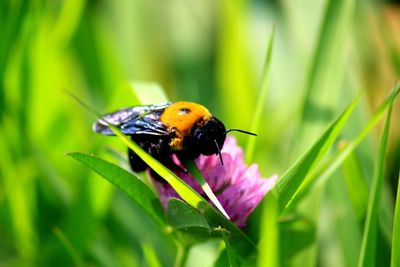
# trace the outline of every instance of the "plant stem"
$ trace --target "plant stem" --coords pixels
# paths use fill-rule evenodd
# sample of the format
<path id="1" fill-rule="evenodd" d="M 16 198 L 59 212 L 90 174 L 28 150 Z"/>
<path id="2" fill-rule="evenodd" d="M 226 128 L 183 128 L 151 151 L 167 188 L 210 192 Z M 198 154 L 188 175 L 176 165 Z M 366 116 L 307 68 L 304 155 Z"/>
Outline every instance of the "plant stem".
<path id="1" fill-rule="evenodd" d="M 177 250 L 176 257 L 174 265 L 174 267 L 181 267 L 185 266 L 185 265 L 188 255 L 189 248 L 188 247 L 181 244 L 177 244 Z"/>

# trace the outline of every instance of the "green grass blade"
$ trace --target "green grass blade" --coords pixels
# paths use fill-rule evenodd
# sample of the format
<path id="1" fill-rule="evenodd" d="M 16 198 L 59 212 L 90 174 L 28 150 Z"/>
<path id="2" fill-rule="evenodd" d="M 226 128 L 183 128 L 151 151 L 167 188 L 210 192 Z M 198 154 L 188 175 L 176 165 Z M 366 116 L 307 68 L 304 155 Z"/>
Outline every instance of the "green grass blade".
<path id="1" fill-rule="evenodd" d="M 400 174 L 399 172 L 398 184 L 396 202 L 395 208 L 394 223 L 393 227 L 392 244 L 391 266 L 392 267 L 400 267 Z"/>
<path id="2" fill-rule="evenodd" d="M 362 231 L 361 225 L 357 219 L 343 178 L 338 171 L 326 183 L 322 183 L 320 184 L 326 188 L 324 193 L 327 200 L 328 201 L 324 202 L 325 206 L 320 217 L 322 221 L 318 224 L 324 229 L 329 229 L 329 231 L 321 231 L 318 240 L 319 247 L 328 242 L 330 243 L 329 248 L 324 249 L 324 261 L 331 264 L 328 266 L 357 266 L 358 257 L 357 256 L 360 250 L 361 245 Z M 337 257 L 332 257 L 332 253 L 337 249 Z"/>
<path id="3" fill-rule="evenodd" d="M 229 216 L 222 206 L 205 179 L 194 162 L 195 161 L 192 160 L 184 162 L 184 166 L 186 166 L 187 167 L 189 171 L 200 185 L 203 190 L 207 196 L 222 214 L 228 219 L 230 219 Z"/>
<path id="4" fill-rule="evenodd" d="M 162 265 L 154 249 L 150 243 L 146 242 L 145 241 L 142 245 L 142 248 L 145 261 L 149 267 L 162 267 Z"/>
<path id="5" fill-rule="evenodd" d="M 359 101 L 360 97 L 358 97 L 353 100 L 343 112 L 328 128 L 324 133 L 305 154 L 294 163 L 278 181 L 276 186 L 273 188 L 272 192 L 279 197 L 280 204 L 282 212 L 286 208 L 294 197 L 299 187 L 313 170 L 321 159 L 328 151 L 332 145 Z"/>
<path id="6" fill-rule="evenodd" d="M 232 234 L 232 238 L 237 242 L 236 252 L 246 256 L 247 253 L 255 248 L 254 243 L 235 225 L 228 220 L 201 196 L 171 171 L 143 150 L 140 146 L 133 142 L 126 136 L 120 132 L 117 128 L 112 125 L 108 125 L 118 137 L 131 149 L 153 170 L 170 184 L 183 200 L 200 211 L 208 220 L 212 226 L 222 226 Z"/>
<path id="7" fill-rule="evenodd" d="M 64 234 L 60 228 L 56 227 L 55 227 L 52 229 L 55 235 L 63 245 L 70 256 L 75 266 L 84 266 L 82 258 L 78 251 L 76 249 L 65 234 Z"/>
<path id="8" fill-rule="evenodd" d="M 327 124 L 332 120 L 335 113 L 338 109 L 338 104 L 341 99 L 342 85 L 343 77 L 345 73 L 344 65 L 346 61 L 345 50 L 355 7 L 355 0 L 331 0 L 326 2 L 326 7 L 319 34 L 305 82 L 304 91 L 304 98 L 300 112 L 300 126 L 299 130 L 296 134 L 296 143 L 294 146 L 295 152 L 300 151 L 313 140 L 315 140 Z"/>
<path id="9" fill-rule="evenodd" d="M 301 166 L 295 176 L 294 180 L 298 179 L 298 187 L 302 184 L 312 172 L 322 158 L 329 150 L 348 118 L 344 118 L 336 125 L 332 127 L 330 133 L 326 132 L 320 140 L 316 142 L 327 127 L 335 118 L 341 108 L 340 103 L 345 103 L 349 100 L 344 100 L 343 95 L 349 95 L 349 90 L 344 91 L 343 83 L 346 72 L 346 65 L 347 61 L 345 49 L 350 36 L 355 0 L 327 0 L 321 6 L 324 10 L 319 27 L 319 32 L 316 40 L 308 70 L 304 78 L 303 97 L 299 112 L 299 116 L 291 146 L 291 158 L 297 159 L 306 149 L 311 152 Z M 291 224 L 284 228 L 282 235 L 282 264 L 294 266 L 316 266 L 318 257 L 317 248 L 318 240 L 317 233 L 320 229 L 318 223 L 323 207 L 317 203 L 322 203 L 326 188 L 321 187 L 314 190 L 296 207 L 296 212 L 309 219 L 308 225 L 316 225 L 308 228 L 306 223 L 303 230 L 308 234 L 304 234 L 304 242 L 297 240 L 291 241 L 292 236 L 297 234 L 296 224 Z M 293 186 L 294 191 L 290 192 L 283 200 L 281 204 L 281 209 L 287 208 L 297 189 Z M 312 38 L 312 32 L 306 27 L 306 34 Z M 313 150 L 309 150 L 312 144 L 319 144 Z M 288 260 L 287 254 L 297 255 Z"/>
<path id="10" fill-rule="evenodd" d="M 246 17 L 245 10 L 249 7 L 249 2 L 245 1 L 237 1 L 223 0 L 216 3 L 219 20 L 219 29 L 217 37 L 218 38 L 216 54 L 216 65 L 218 90 L 221 109 L 223 114 L 230 114 L 232 115 L 223 117 L 225 125 L 230 128 L 240 128 L 245 129 L 249 127 L 248 121 L 253 115 L 254 98 L 256 85 L 254 77 L 254 72 L 251 66 L 248 49 L 248 37 L 245 31 L 245 25 Z M 229 95 L 229 101 L 225 100 Z M 231 107 L 240 107 L 240 109 L 236 108 Z"/>
<path id="11" fill-rule="evenodd" d="M 35 208 L 35 188 L 32 183 L 34 180 L 29 176 L 27 174 L 32 172 L 30 163 L 26 161 L 13 162 L 13 158 L 10 153 L 7 153 L 7 141 L 15 139 L 15 136 L 8 137 L 5 133 L 6 133 L 7 128 L 2 128 L 0 132 L 0 154 L 2 151 L 2 156 L 0 162 L 0 198 L 6 196 L 9 220 L 12 222 L 12 228 L 8 230 L 14 237 L 14 243 L 16 248 L 22 257 L 26 258 L 30 258 L 36 253 L 37 235 L 37 231 L 35 230 L 34 217 L 37 211 Z M 4 200 L 0 199 L 0 204 Z"/>
<path id="12" fill-rule="evenodd" d="M 356 153 L 352 152 L 348 156 L 343 162 L 341 168 L 345 181 L 346 186 L 351 202 L 354 212 L 359 222 L 364 219 L 366 212 L 366 204 L 368 201 L 368 186 L 366 180 L 364 176 L 358 159 Z M 339 144 L 339 151 L 343 151 L 347 146 L 348 142 L 344 143 Z"/>
<path id="13" fill-rule="evenodd" d="M 229 264 L 230 267 L 237 267 L 240 265 L 238 265 L 236 257 L 234 251 L 233 252 L 230 242 L 229 244 L 229 239 L 227 234 L 226 232 L 222 230 L 221 232 L 222 238 L 224 242 L 226 247 L 226 251 Z"/>
<path id="14" fill-rule="evenodd" d="M 263 211 L 261 220 L 263 223 L 260 230 L 261 239 L 259 245 L 259 251 L 262 251 L 264 253 L 259 253 L 258 258 L 257 266 L 261 267 L 265 266 L 272 267 L 277 267 L 281 266 L 279 263 L 280 256 L 279 233 L 279 202 L 273 194 L 267 194 L 265 202 L 262 203 L 262 207 Z"/>
<path id="15" fill-rule="evenodd" d="M 296 198 L 299 199 L 308 191 L 313 183 L 319 178 L 319 183 L 322 183 L 332 175 L 334 171 L 336 171 L 338 167 L 340 167 L 344 160 L 348 158 L 351 154 L 377 124 L 380 120 L 384 114 L 386 110 L 390 107 L 397 96 L 400 92 L 400 83 L 398 83 L 393 89 L 391 94 L 389 96 L 380 106 L 375 112 L 367 124 L 361 131 L 354 140 L 348 143 L 345 148 L 338 152 L 333 155 L 330 160 L 329 160 L 322 165 L 318 166 L 315 170 L 300 186 L 296 195 L 299 194 Z"/>
<path id="16" fill-rule="evenodd" d="M 390 105 L 387 116 L 383 132 L 380 141 L 378 153 L 374 168 L 374 173 L 368 207 L 361 250 L 359 260 L 359 267 L 375 266 L 376 249 L 377 239 L 378 222 L 380 203 L 384 178 L 384 171 L 387 147 L 388 137 L 390 125 L 390 121 L 392 109 L 392 105 Z"/>
<path id="17" fill-rule="evenodd" d="M 275 27 L 273 27 L 269 38 L 266 55 L 265 62 L 261 82 L 259 95 L 258 100 L 256 105 L 252 122 L 249 132 L 258 133 L 260 129 L 260 124 L 263 113 L 263 109 L 266 104 L 266 101 L 269 89 L 271 63 L 273 44 L 275 32 Z M 249 137 L 246 148 L 246 162 L 251 163 L 252 159 L 256 142 L 256 138 Z"/>
<path id="18" fill-rule="evenodd" d="M 190 187 L 170 170 L 164 166 L 155 159 L 150 155 L 143 150 L 140 146 L 130 140 L 128 136 L 126 136 L 122 133 L 115 127 L 109 124 L 109 126 L 118 137 L 131 149 L 141 158 L 145 161 L 145 163 L 159 175 L 166 180 L 185 201 L 189 204 L 196 208 L 200 207 L 202 202 L 206 202 L 195 190 Z"/>
<path id="19" fill-rule="evenodd" d="M 112 163 L 106 161 L 95 156 L 77 152 L 72 152 L 65 155 L 70 156 L 90 168 L 109 181 L 126 194 L 148 214 L 152 218 L 161 225 L 165 224 L 164 212 L 157 196 L 140 180 L 130 173 Z"/>

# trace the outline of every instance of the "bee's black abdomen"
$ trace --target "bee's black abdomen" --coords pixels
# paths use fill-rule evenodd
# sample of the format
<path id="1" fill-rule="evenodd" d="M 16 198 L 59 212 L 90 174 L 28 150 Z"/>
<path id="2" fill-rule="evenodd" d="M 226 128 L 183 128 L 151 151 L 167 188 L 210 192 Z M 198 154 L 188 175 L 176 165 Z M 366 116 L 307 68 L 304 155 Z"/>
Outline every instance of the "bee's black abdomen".
<path id="1" fill-rule="evenodd" d="M 156 138 L 153 136 L 140 136 L 132 135 L 130 139 L 139 145 L 139 146 L 154 157 L 158 159 L 159 158 L 160 150 L 162 146 L 162 139 Z M 135 152 L 128 148 L 128 157 L 131 168 L 134 172 L 141 172 L 145 171 L 149 167 Z"/>
<path id="2" fill-rule="evenodd" d="M 148 165 L 134 152 L 130 149 L 128 147 L 128 157 L 131 168 L 134 172 L 141 172 L 145 171 L 148 167 Z"/>

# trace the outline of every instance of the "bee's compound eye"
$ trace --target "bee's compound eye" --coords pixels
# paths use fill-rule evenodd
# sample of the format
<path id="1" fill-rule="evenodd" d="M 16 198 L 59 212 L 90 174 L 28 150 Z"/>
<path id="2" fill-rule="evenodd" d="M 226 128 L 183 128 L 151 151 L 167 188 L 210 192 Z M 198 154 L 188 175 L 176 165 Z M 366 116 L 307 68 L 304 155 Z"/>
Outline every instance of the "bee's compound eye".
<path id="1" fill-rule="evenodd" d="M 197 140 L 198 142 L 203 144 L 207 142 L 207 137 L 205 133 L 201 131 L 197 131 L 199 132 L 197 135 Z"/>

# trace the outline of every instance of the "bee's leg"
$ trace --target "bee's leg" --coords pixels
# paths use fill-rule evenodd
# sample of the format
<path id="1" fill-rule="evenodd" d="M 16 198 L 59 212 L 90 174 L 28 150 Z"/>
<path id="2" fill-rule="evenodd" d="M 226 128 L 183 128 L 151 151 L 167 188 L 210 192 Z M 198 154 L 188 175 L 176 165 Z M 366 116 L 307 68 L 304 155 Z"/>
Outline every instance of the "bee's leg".
<path id="1" fill-rule="evenodd" d="M 162 163 L 169 169 L 173 171 L 178 171 L 182 172 L 187 173 L 187 170 L 174 162 L 170 156 L 168 157 L 164 157 L 159 161 Z"/>
<path id="2" fill-rule="evenodd" d="M 183 162 L 187 160 L 193 160 L 199 157 L 200 155 L 200 153 L 195 151 L 188 151 L 182 150 L 184 151 L 180 151 L 177 153 L 176 154 L 178 158 L 181 162 Z"/>
<path id="3" fill-rule="evenodd" d="M 172 171 L 178 171 L 182 172 L 187 173 L 187 170 L 176 164 L 170 157 L 166 157 L 158 158 L 156 157 L 159 162 Z M 150 171 L 151 176 L 157 181 L 159 182 L 166 183 L 166 181 L 152 169 Z"/>
<path id="4" fill-rule="evenodd" d="M 145 171 L 148 167 L 148 165 L 134 152 L 130 149 L 128 147 L 128 157 L 131 168 L 134 172 L 141 172 Z"/>
<path id="5" fill-rule="evenodd" d="M 197 147 L 194 142 L 193 137 L 189 136 L 186 136 L 184 140 L 184 149 L 181 150 L 176 152 L 176 154 L 180 162 L 184 162 L 188 160 L 193 160 L 199 157 L 200 155 L 199 149 Z"/>
<path id="6" fill-rule="evenodd" d="M 152 169 L 150 169 L 150 176 L 155 180 L 158 182 L 163 183 L 163 184 L 167 182 L 166 181 Z"/>
<path id="7" fill-rule="evenodd" d="M 198 158 L 200 155 L 199 149 L 194 145 L 193 144 L 193 139 L 189 138 L 191 137 L 186 137 L 184 140 L 184 149 L 181 150 L 176 153 L 179 159 L 182 160 L 192 160 Z"/>
<path id="8" fill-rule="evenodd" d="M 154 157 L 169 169 L 173 171 L 179 171 L 186 172 L 186 170 L 174 162 L 171 156 L 171 149 L 169 145 L 170 140 L 168 139 L 160 139 L 157 145 L 152 148 L 154 149 L 151 149 L 150 154 Z"/>

